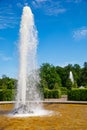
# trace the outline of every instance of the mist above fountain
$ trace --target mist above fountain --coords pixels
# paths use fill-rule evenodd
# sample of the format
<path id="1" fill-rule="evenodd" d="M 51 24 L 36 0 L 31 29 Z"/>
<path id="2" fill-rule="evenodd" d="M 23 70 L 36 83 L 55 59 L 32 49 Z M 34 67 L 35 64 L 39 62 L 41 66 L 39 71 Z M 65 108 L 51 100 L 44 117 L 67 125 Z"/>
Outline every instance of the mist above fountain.
<path id="1" fill-rule="evenodd" d="M 13 115 L 17 116 L 38 115 L 42 115 L 47 114 L 47 111 L 43 110 L 42 104 L 41 101 L 42 96 L 38 86 L 40 81 L 39 74 L 37 67 L 37 55 L 36 57 L 37 49 L 37 42 L 38 44 L 37 35 L 37 31 L 35 27 L 33 14 L 32 13 L 30 7 L 26 6 L 23 8 L 23 12 L 20 25 L 20 32 L 19 49 L 19 67 L 18 84 L 17 89 L 16 102 L 14 110 L 12 112 Z"/>

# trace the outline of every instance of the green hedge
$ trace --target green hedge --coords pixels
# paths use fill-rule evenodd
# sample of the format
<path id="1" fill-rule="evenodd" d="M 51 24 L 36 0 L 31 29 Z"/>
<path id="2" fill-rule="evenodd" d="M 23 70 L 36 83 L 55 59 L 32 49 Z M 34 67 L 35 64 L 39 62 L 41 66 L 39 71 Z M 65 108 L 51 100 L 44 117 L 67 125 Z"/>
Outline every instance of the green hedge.
<path id="1" fill-rule="evenodd" d="M 10 90 L 12 89 L 0 89 L 0 101 L 10 101 L 14 100 L 14 97 L 15 93 L 14 89 Z M 44 98 L 60 98 L 61 96 L 61 91 L 58 89 L 54 89 L 52 90 L 45 88 L 44 93 Z"/>
<path id="2" fill-rule="evenodd" d="M 68 91 L 66 87 L 61 87 L 61 94 L 63 95 L 67 95 L 67 91 Z"/>
<path id="3" fill-rule="evenodd" d="M 51 90 L 46 88 L 44 90 L 44 98 L 60 98 L 61 96 L 61 91 L 59 89 L 55 89 Z"/>
<path id="4" fill-rule="evenodd" d="M 12 101 L 14 98 L 14 90 L 8 89 L 1 89 L 0 92 L 0 101 Z"/>
<path id="5" fill-rule="evenodd" d="M 87 89 L 81 89 L 75 88 L 68 91 L 68 100 L 81 101 L 87 101 Z"/>

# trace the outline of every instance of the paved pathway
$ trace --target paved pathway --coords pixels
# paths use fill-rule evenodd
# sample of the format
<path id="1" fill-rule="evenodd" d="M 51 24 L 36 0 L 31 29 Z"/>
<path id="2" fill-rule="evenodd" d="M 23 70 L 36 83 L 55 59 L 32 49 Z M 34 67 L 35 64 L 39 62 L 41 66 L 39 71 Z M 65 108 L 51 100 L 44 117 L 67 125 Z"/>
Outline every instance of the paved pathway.
<path id="1" fill-rule="evenodd" d="M 61 98 L 57 99 L 45 99 L 45 101 L 55 101 L 58 102 L 56 101 L 61 102 L 67 101 L 67 95 L 63 95 Z"/>

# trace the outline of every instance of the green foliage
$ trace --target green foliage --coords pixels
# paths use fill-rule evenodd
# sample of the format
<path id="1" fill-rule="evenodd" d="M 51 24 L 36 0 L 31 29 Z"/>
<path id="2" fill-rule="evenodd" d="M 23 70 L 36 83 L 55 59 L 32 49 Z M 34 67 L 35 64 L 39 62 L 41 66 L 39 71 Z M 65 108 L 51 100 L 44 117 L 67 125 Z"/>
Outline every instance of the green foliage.
<path id="1" fill-rule="evenodd" d="M 83 89 L 75 88 L 68 91 L 68 100 L 81 101 L 87 101 L 87 89 Z"/>
<path id="2" fill-rule="evenodd" d="M 17 82 L 18 81 L 12 78 L 6 77 L 8 76 L 3 75 L 1 79 L 0 80 L 0 89 L 6 88 L 5 89 L 7 88 L 8 89 L 15 89 L 15 86 Z"/>
<path id="3" fill-rule="evenodd" d="M 14 90 L 8 89 L 0 89 L 0 101 L 12 101 L 14 98 Z"/>
<path id="4" fill-rule="evenodd" d="M 72 88 L 77 88 L 78 86 L 77 87 L 77 82 L 75 80 L 73 84 L 72 83 Z"/>
<path id="5" fill-rule="evenodd" d="M 59 76 L 60 77 L 62 86 L 66 86 L 66 81 L 69 75 L 68 73 L 67 75 L 67 71 L 66 73 L 65 68 L 57 66 L 56 69 L 56 71 Z"/>
<path id="6" fill-rule="evenodd" d="M 60 98 L 61 96 L 61 91 L 59 89 L 55 89 L 51 90 L 46 88 L 44 90 L 44 98 Z"/>
<path id="7" fill-rule="evenodd" d="M 67 93 L 68 89 L 65 87 L 61 87 L 61 94 L 63 95 L 67 95 Z"/>
<path id="8" fill-rule="evenodd" d="M 81 74 L 80 79 L 81 85 L 79 86 L 83 85 L 81 86 L 87 86 L 87 61 L 86 63 L 85 61 L 84 66 L 81 71 Z"/>
<path id="9" fill-rule="evenodd" d="M 40 84 L 38 86 L 42 93 L 43 92 L 45 95 L 45 97 L 50 97 L 54 98 L 52 97 L 58 97 L 56 96 L 54 96 L 57 95 L 57 94 L 52 95 L 54 90 L 57 91 L 55 90 L 61 91 L 62 95 L 65 94 L 67 94 L 67 90 L 73 91 L 72 90 L 72 88 L 77 88 L 81 86 L 85 87 L 86 89 L 87 87 L 87 62 L 84 62 L 84 65 L 82 69 L 78 64 L 71 65 L 73 64 L 68 64 L 68 65 L 64 67 L 56 66 L 56 67 L 47 63 L 42 64 L 42 66 L 40 68 Z M 5 97 L 4 95 L 5 91 L 10 89 L 11 90 L 15 90 L 17 82 L 17 80 L 12 78 L 10 78 L 5 75 L 3 75 L 1 79 L 0 77 L 0 87 L 1 91 L 4 90 L 3 94 L 1 94 Z M 74 78 L 74 82 L 73 84 L 69 78 L 69 75 L 70 71 L 72 71 Z M 0 98 L 4 98 L 2 97 L 0 96 Z M 63 89 L 67 88 L 66 89 L 66 90 Z M 54 93 L 56 93 L 58 92 L 54 92 Z M 9 94 L 10 96 L 10 91 Z M 84 91 L 83 89 L 82 91 Z M 45 91 L 46 90 L 48 91 Z M 78 96 L 79 98 L 79 95 Z"/>
<path id="10" fill-rule="evenodd" d="M 54 89 L 56 87 L 57 88 L 58 86 L 58 89 L 61 85 L 61 80 L 59 76 L 56 71 L 55 67 L 54 66 L 47 63 L 46 63 L 42 65 L 40 69 L 41 85 L 43 85 L 41 86 L 49 89 Z"/>
<path id="11" fill-rule="evenodd" d="M 66 65 L 68 66 L 62 67 L 57 66 L 56 69 L 56 70 L 59 75 L 61 79 L 62 86 L 67 87 L 67 89 L 71 89 L 72 87 L 77 88 L 79 86 L 87 86 L 87 64 L 85 61 L 84 66 L 82 69 L 78 64 L 71 65 L 71 64 Z M 70 81 L 68 80 L 69 78 L 69 73 L 71 70 L 74 76 L 74 83 L 76 84 L 71 85 Z"/>
<path id="12" fill-rule="evenodd" d="M 66 85 L 67 89 L 71 90 L 69 89 L 71 89 L 73 85 L 70 79 L 68 78 L 66 82 Z"/>
<path id="13" fill-rule="evenodd" d="M 73 67 L 74 74 L 75 84 L 76 82 L 75 86 L 81 86 L 80 78 L 81 76 L 81 72 L 82 70 L 78 64 L 75 64 Z"/>
<path id="14" fill-rule="evenodd" d="M 54 85 L 54 89 L 60 89 L 60 87 L 58 83 L 56 82 Z"/>

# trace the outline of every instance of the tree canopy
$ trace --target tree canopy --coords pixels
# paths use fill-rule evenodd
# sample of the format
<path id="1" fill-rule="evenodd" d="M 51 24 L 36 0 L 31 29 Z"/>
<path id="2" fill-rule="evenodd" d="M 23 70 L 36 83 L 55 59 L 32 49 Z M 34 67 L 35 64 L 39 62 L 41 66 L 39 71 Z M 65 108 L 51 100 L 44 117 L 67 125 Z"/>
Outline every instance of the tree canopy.
<path id="1" fill-rule="evenodd" d="M 40 85 L 41 88 L 47 88 L 52 90 L 53 89 L 59 89 L 61 87 L 67 87 L 65 88 L 69 89 L 73 87 L 78 87 L 82 86 L 87 87 L 87 62 L 84 62 L 83 67 L 79 67 L 81 66 L 78 64 L 73 64 L 75 65 L 69 64 L 68 65 L 64 67 L 58 66 L 54 66 L 51 64 L 47 63 L 43 63 L 40 67 L 40 76 L 41 80 Z M 9 89 L 14 89 L 16 87 L 17 81 L 16 79 L 7 77 L 6 75 L 3 75 L 1 79 L 0 77 L 0 89 L 6 88 Z M 72 71 L 74 78 L 74 84 L 72 84 L 69 78 L 69 74 L 71 70 Z"/>

